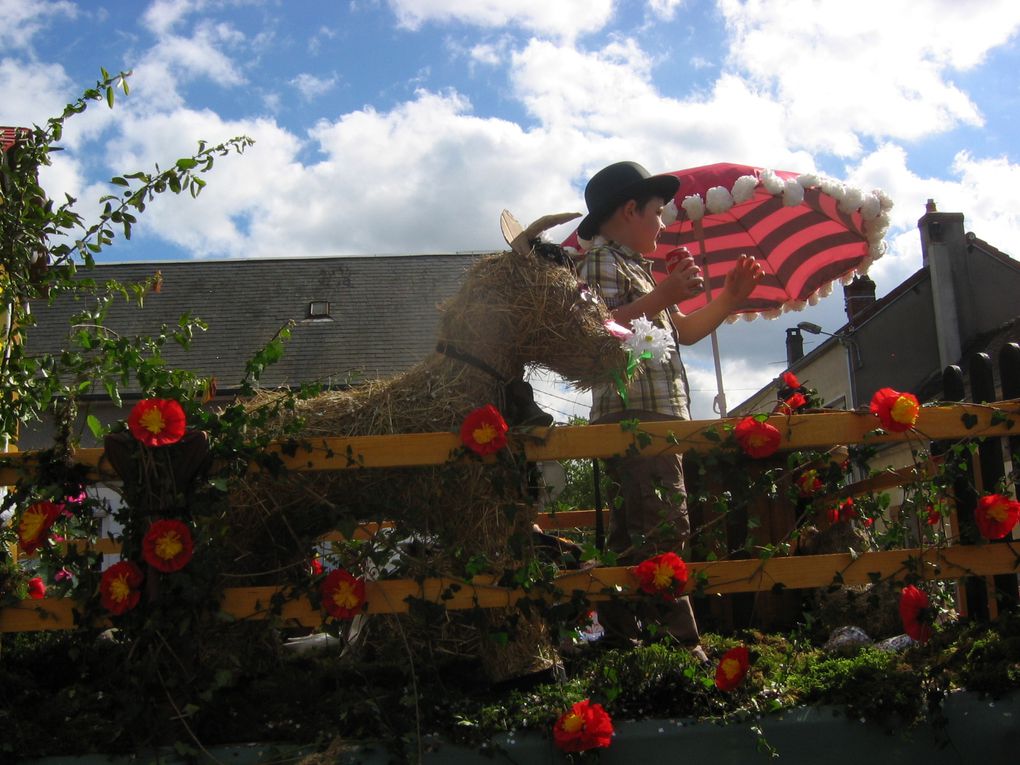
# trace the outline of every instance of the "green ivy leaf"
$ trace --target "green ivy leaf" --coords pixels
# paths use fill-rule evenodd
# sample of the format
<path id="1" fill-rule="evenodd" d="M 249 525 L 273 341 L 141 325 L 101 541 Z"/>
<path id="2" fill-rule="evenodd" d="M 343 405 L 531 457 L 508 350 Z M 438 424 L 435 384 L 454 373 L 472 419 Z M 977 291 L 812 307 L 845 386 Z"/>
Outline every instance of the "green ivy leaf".
<path id="1" fill-rule="evenodd" d="M 86 419 L 87 426 L 94 437 L 98 440 L 102 439 L 104 429 L 98 418 L 94 414 L 89 414 Z"/>

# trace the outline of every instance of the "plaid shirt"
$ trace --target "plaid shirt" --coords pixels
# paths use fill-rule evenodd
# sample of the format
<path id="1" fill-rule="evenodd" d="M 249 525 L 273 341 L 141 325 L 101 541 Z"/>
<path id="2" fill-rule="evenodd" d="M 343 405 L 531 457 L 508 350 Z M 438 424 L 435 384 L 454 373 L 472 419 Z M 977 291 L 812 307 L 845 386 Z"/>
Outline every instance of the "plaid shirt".
<path id="1" fill-rule="evenodd" d="M 656 325 L 670 330 L 674 337 L 675 351 L 665 363 L 653 359 L 641 361 L 641 369 L 627 385 L 628 400 L 626 408 L 614 383 L 602 384 L 593 389 L 592 422 L 630 410 L 641 410 L 684 419 L 690 419 L 688 402 L 689 396 L 686 374 L 676 342 L 676 331 L 667 313 L 664 311 L 649 319 Z M 601 296 L 610 311 L 633 301 L 652 290 L 655 285 L 650 268 L 650 261 L 625 246 L 610 242 L 596 245 L 588 251 L 579 266 L 579 277 Z"/>

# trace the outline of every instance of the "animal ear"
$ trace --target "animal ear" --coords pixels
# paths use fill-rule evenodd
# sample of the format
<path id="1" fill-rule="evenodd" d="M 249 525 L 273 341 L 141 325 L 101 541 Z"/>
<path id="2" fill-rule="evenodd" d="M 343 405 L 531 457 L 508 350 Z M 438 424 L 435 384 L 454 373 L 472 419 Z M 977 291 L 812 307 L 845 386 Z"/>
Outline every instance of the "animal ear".
<path id="1" fill-rule="evenodd" d="M 543 231 L 581 216 L 581 213 L 573 212 L 558 213 L 543 216 L 532 223 L 525 229 L 521 228 L 520 224 L 509 211 L 504 210 L 501 215 L 501 226 L 505 240 L 516 253 L 523 255 L 528 254 L 532 248 L 531 241 L 537 238 Z"/>

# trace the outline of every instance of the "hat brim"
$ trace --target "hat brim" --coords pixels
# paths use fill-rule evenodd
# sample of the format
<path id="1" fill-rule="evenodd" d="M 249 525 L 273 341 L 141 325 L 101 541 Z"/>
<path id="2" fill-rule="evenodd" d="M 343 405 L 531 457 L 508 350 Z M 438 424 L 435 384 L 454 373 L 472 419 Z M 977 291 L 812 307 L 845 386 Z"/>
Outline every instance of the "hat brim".
<path id="1" fill-rule="evenodd" d="M 680 180 L 676 176 L 668 175 L 654 175 L 623 187 L 615 194 L 611 200 L 596 210 L 591 210 L 577 227 L 577 236 L 582 239 L 591 240 L 598 232 L 598 228 L 621 204 L 629 199 L 644 195 L 646 191 L 661 198 L 667 203 L 673 199 L 680 186 Z"/>

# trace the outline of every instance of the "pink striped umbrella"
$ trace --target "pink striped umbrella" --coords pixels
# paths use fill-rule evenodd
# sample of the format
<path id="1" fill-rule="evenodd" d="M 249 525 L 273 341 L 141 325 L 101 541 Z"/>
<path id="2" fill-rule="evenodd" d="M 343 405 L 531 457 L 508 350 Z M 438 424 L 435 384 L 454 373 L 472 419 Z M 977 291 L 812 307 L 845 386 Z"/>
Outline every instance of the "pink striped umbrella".
<path id="1" fill-rule="evenodd" d="M 685 314 L 705 304 L 722 286 L 726 274 L 741 253 L 753 256 L 763 264 L 765 277 L 738 312 L 750 320 L 761 314 L 771 319 L 788 310 L 798 310 L 829 294 L 835 281 L 849 281 L 854 275 L 866 273 L 872 262 L 881 256 L 892 203 L 882 191 L 865 192 L 830 178 L 728 163 L 721 163 L 667 173 L 681 179 L 676 198 L 669 203 L 663 217 L 668 226 L 660 236 L 658 249 L 649 256 L 653 261 L 653 275 L 659 280 L 667 275 L 666 255 L 679 246 L 687 246 L 706 274 L 706 290 L 702 295 L 680 303 Z M 586 245 L 573 234 L 564 244 L 576 247 Z"/>
<path id="2" fill-rule="evenodd" d="M 666 255 L 677 246 L 686 246 L 701 265 L 707 281 L 705 293 L 679 305 L 685 314 L 705 304 L 722 286 L 727 272 L 742 253 L 756 258 L 763 264 L 765 276 L 738 313 L 750 319 L 758 315 L 773 318 L 788 310 L 798 310 L 830 293 L 835 281 L 849 281 L 854 275 L 866 273 L 872 262 L 881 256 L 891 201 L 880 191 L 865 192 L 829 178 L 725 163 L 672 172 L 681 182 L 676 198 L 663 217 L 676 216 L 660 236 L 658 249 L 651 256 L 656 279 L 666 276 Z"/>

